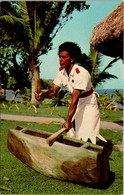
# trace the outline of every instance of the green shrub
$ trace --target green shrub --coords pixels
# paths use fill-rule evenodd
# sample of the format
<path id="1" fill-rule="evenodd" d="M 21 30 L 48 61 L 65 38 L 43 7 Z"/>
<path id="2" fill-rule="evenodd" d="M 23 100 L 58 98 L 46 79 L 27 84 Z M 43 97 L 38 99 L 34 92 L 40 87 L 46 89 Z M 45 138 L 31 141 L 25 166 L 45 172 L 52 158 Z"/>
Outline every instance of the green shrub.
<path id="1" fill-rule="evenodd" d="M 23 99 L 21 103 L 22 104 L 29 104 L 31 100 L 31 90 L 26 87 L 24 89 L 25 92 L 22 94 L 21 95 L 22 99 Z"/>
<path id="2" fill-rule="evenodd" d="M 99 109 L 104 112 L 106 111 L 104 110 L 115 110 L 113 111 L 119 110 L 116 104 L 113 103 L 115 103 L 115 99 L 114 99 L 112 94 L 107 94 L 106 90 L 104 93 L 104 94 L 101 95 L 97 97 L 98 105 Z"/>
<path id="3" fill-rule="evenodd" d="M 114 98 L 115 96 L 115 103 L 116 101 L 119 105 L 123 106 L 124 102 L 124 97 L 120 90 L 115 90 L 114 93 L 115 93 Z"/>

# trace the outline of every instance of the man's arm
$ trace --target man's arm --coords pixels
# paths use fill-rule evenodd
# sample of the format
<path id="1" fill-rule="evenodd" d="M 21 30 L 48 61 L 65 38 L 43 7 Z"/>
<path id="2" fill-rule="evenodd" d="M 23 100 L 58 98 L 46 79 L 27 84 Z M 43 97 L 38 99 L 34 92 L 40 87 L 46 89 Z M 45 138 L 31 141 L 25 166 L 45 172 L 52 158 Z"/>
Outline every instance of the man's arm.
<path id="1" fill-rule="evenodd" d="M 43 100 L 45 98 L 51 98 L 55 96 L 56 96 L 56 95 L 58 92 L 60 88 L 59 86 L 55 85 L 54 86 L 45 92 L 40 91 L 42 92 L 39 93 L 36 93 L 35 91 L 35 97 L 37 101 Z"/>
<path id="2" fill-rule="evenodd" d="M 73 90 L 72 96 L 72 100 L 69 108 L 67 119 L 65 123 L 64 122 L 63 127 L 69 130 L 71 127 L 72 129 L 72 123 L 71 122 L 72 118 L 74 115 L 77 107 L 78 101 L 81 91 L 79 90 Z"/>

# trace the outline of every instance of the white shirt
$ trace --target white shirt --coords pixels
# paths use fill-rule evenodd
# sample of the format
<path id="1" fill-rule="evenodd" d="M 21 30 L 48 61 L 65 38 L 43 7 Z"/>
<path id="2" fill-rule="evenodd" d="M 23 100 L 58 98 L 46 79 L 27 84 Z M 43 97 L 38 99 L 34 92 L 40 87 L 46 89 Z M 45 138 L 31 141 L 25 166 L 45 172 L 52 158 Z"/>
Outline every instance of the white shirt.
<path id="1" fill-rule="evenodd" d="M 91 79 L 89 72 L 86 69 L 81 66 L 80 66 L 77 64 L 75 64 L 72 69 L 69 75 L 69 77 L 65 69 L 59 70 L 56 76 L 56 77 L 53 82 L 54 84 L 62 88 L 63 87 L 65 87 L 68 91 L 72 93 L 74 89 L 82 90 L 86 91 L 90 90 L 92 85 L 91 84 L 90 78 Z"/>
<path id="2" fill-rule="evenodd" d="M 96 137 L 106 142 L 106 140 L 99 134 L 100 128 L 100 123 L 99 112 L 96 97 L 94 93 L 93 92 L 90 96 L 83 98 L 79 98 L 79 99 L 76 111 L 72 119 L 72 121 L 75 120 L 75 124 L 76 132 L 73 128 L 69 130 L 69 136 L 80 139 L 82 138 L 83 141 L 87 141 L 89 137 L 92 142 L 92 143 L 96 144 Z M 75 64 L 72 69 L 68 77 L 66 70 L 65 69 L 59 70 L 55 79 L 53 82 L 56 85 L 62 88 L 63 87 L 64 87 L 69 91 L 72 93 L 74 89 L 89 91 L 91 88 L 91 78 L 89 73 L 86 69 L 81 66 L 80 66 L 77 64 Z"/>

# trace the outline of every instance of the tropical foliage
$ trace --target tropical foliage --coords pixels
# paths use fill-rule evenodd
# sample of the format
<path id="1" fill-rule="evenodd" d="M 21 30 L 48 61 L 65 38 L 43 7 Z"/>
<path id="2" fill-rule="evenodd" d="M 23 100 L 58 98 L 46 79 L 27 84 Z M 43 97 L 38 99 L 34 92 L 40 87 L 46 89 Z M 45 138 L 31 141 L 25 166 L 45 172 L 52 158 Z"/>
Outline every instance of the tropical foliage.
<path id="1" fill-rule="evenodd" d="M 74 10 L 81 11 L 89 8 L 85 1 L 75 2 L 77 1 L 13 1 L 3 1 L 1 4 L 1 35 L 0 41 L 1 45 L 0 52 L 1 50 L 1 71 L 2 75 L 1 82 L 3 88 L 10 88 L 14 90 L 20 89 L 24 93 L 28 93 L 24 90 L 29 87 L 32 79 L 31 92 L 32 93 L 31 97 L 35 104 L 34 91 L 38 91 L 41 87 L 40 84 L 42 84 L 42 88 L 51 87 L 51 85 L 45 81 L 39 79 L 39 66 L 41 63 L 38 57 L 48 52 L 52 47 L 52 41 L 55 36 L 59 30 L 61 30 L 68 20 L 72 18 L 72 14 Z M 103 56 L 98 52 L 91 49 L 89 55 L 83 54 L 82 57 L 82 63 L 85 68 L 90 72 L 91 76 L 91 80 L 94 88 L 96 88 L 99 84 L 103 83 L 107 79 L 113 78 L 117 78 L 117 77 L 107 72 L 107 69 L 111 67 L 119 58 L 113 60 L 101 71 L 101 61 Z M 53 105 L 59 105 L 63 104 L 63 96 L 64 98 L 64 102 L 67 101 L 67 97 L 65 101 L 65 98 L 64 93 L 60 92 L 57 97 L 53 100 Z M 30 71 L 31 81 L 29 78 L 29 73 Z"/>
<path id="2" fill-rule="evenodd" d="M 21 94 L 22 100 L 21 104 L 29 104 L 31 100 L 31 90 L 29 88 L 25 87 L 24 90 L 25 88 L 25 93 Z"/>
<path id="3" fill-rule="evenodd" d="M 68 91 L 64 89 L 65 90 L 61 89 L 57 94 L 56 96 L 52 98 L 52 102 L 51 105 L 54 106 L 62 106 L 67 104 L 70 103 L 71 99 L 71 95 L 72 94 L 68 93 Z"/>
<path id="4" fill-rule="evenodd" d="M 106 90 L 104 93 L 105 94 L 100 95 L 97 97 L 98 105 L 99 109 L 104 112 L 106 111 L 104 110 L 115 110 L 113 111 L 119 110 L 117 106 L 117 104 L 115 104 L 115 99 L 114 99 L 112 94 L 107 94 Z"/>
<path id="5" fill-rule="evenodd" d="M 52 87 L 53 86 L 53 82 L 49 80 L 45 79 L 41 79 L 41 89 L 48 89 Z"/>
<path id="6" fill-rule="evenodd" d="M 28 67 L 31 75 L 32 83 L 31 88 L 32 86 L 32 103 L 36 102 L 34 96 L 34 91 L 38 91 L 41 87 L 40 88 L 39 75 L 39 66 L 41 63 L 39 60 L 39 56 L 44 54 L 48 52 L 52 47 L 52 41 L 55 36 L 59 30 L 61 30 L 68 20 L 72 18 L 72 14 L 74 10 L 81 11 L 89 8 L 85 1 L 79 1 L 81 2 L 73 1 L 13 1 L 15 2 L 9 1 L 2 1 L 1 4 L 1 24 L 2 22 L 1 29 L 1 39 L 0 41 L 2 49 L 6 48 L 10 48 L 16 55 L 20 54 L 21 58 L 26 60 L 25 66 Z"/>
<path id="7" fill-rule="evenodd" d="M 88 70 L 91 76 L 91 81 L 94 88 L 95 88 L 99 85 L 106 81 L 106 79 L 117 79 L 117 77 L 116 76 L 111 74 L 108 71 L 107 73 L 107 69 L 111 68 L 114 63 L 121 58 L 116 58 L 114 59 L 108 64 L 106 66 L 102 71 L 101 68 L 101 64 L 103 56 L 102 54 L 90 48 L 90 52 L 88 56 L 85 54 L 82 55 L 81 64 L 84 67 Z"/>
<path id="8" fill-rule="evenodd" d="M 28 65 L 26 63 L 25 58 L 23 58 L 22 63 L 18 62 L 19 61 L 19 57 L 17 51 L 14 51 L 11 47 L 7 48 L 5 46 L 5 48 L 1 46 L 0 51 L 1 51 L 0 62 L 0 68 L 2 77 L 1 78 L 1 84 L 3 89 L 13 89 L 15 92 L 18 88 L 23 94 L 24 90 L 25 92 L 24 87 L 26 87 L 30 88 L 30 85 L 31 81 L 28 72 Z M 21 56 L 21 53 L 20 54 Z"/>
<path id="9" fill-rule="evenodd" d="M 114 91 L 115 95 L 114 93 L 115 101 L 116 102 L 120 105 L 123 106 L 124 104 L 124 99 L 123 92 L 122 94 L 120 90 L 116 90 Z"/>

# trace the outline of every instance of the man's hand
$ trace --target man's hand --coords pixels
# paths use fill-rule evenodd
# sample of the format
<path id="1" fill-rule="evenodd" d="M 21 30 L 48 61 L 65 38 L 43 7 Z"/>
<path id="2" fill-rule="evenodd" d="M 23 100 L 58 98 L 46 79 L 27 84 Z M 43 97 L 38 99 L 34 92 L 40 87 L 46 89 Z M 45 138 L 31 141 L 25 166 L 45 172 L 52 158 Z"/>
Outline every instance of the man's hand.
<path id="1" fill-rule="evenodd" d="M 66 132 L 67 132 L 73 127 L 72 123 L 64 122 L 66 123 L 63 123 L 62 127 L 67 129 Z"/>
<path id="2" fill-rule="evenodd" d="M 34 95 L 35 93 L 35 97 L 37 101 L 43 100 L 44 98 L 44 93 L 42 91 L 39 93 L 35 92 Z"/>

